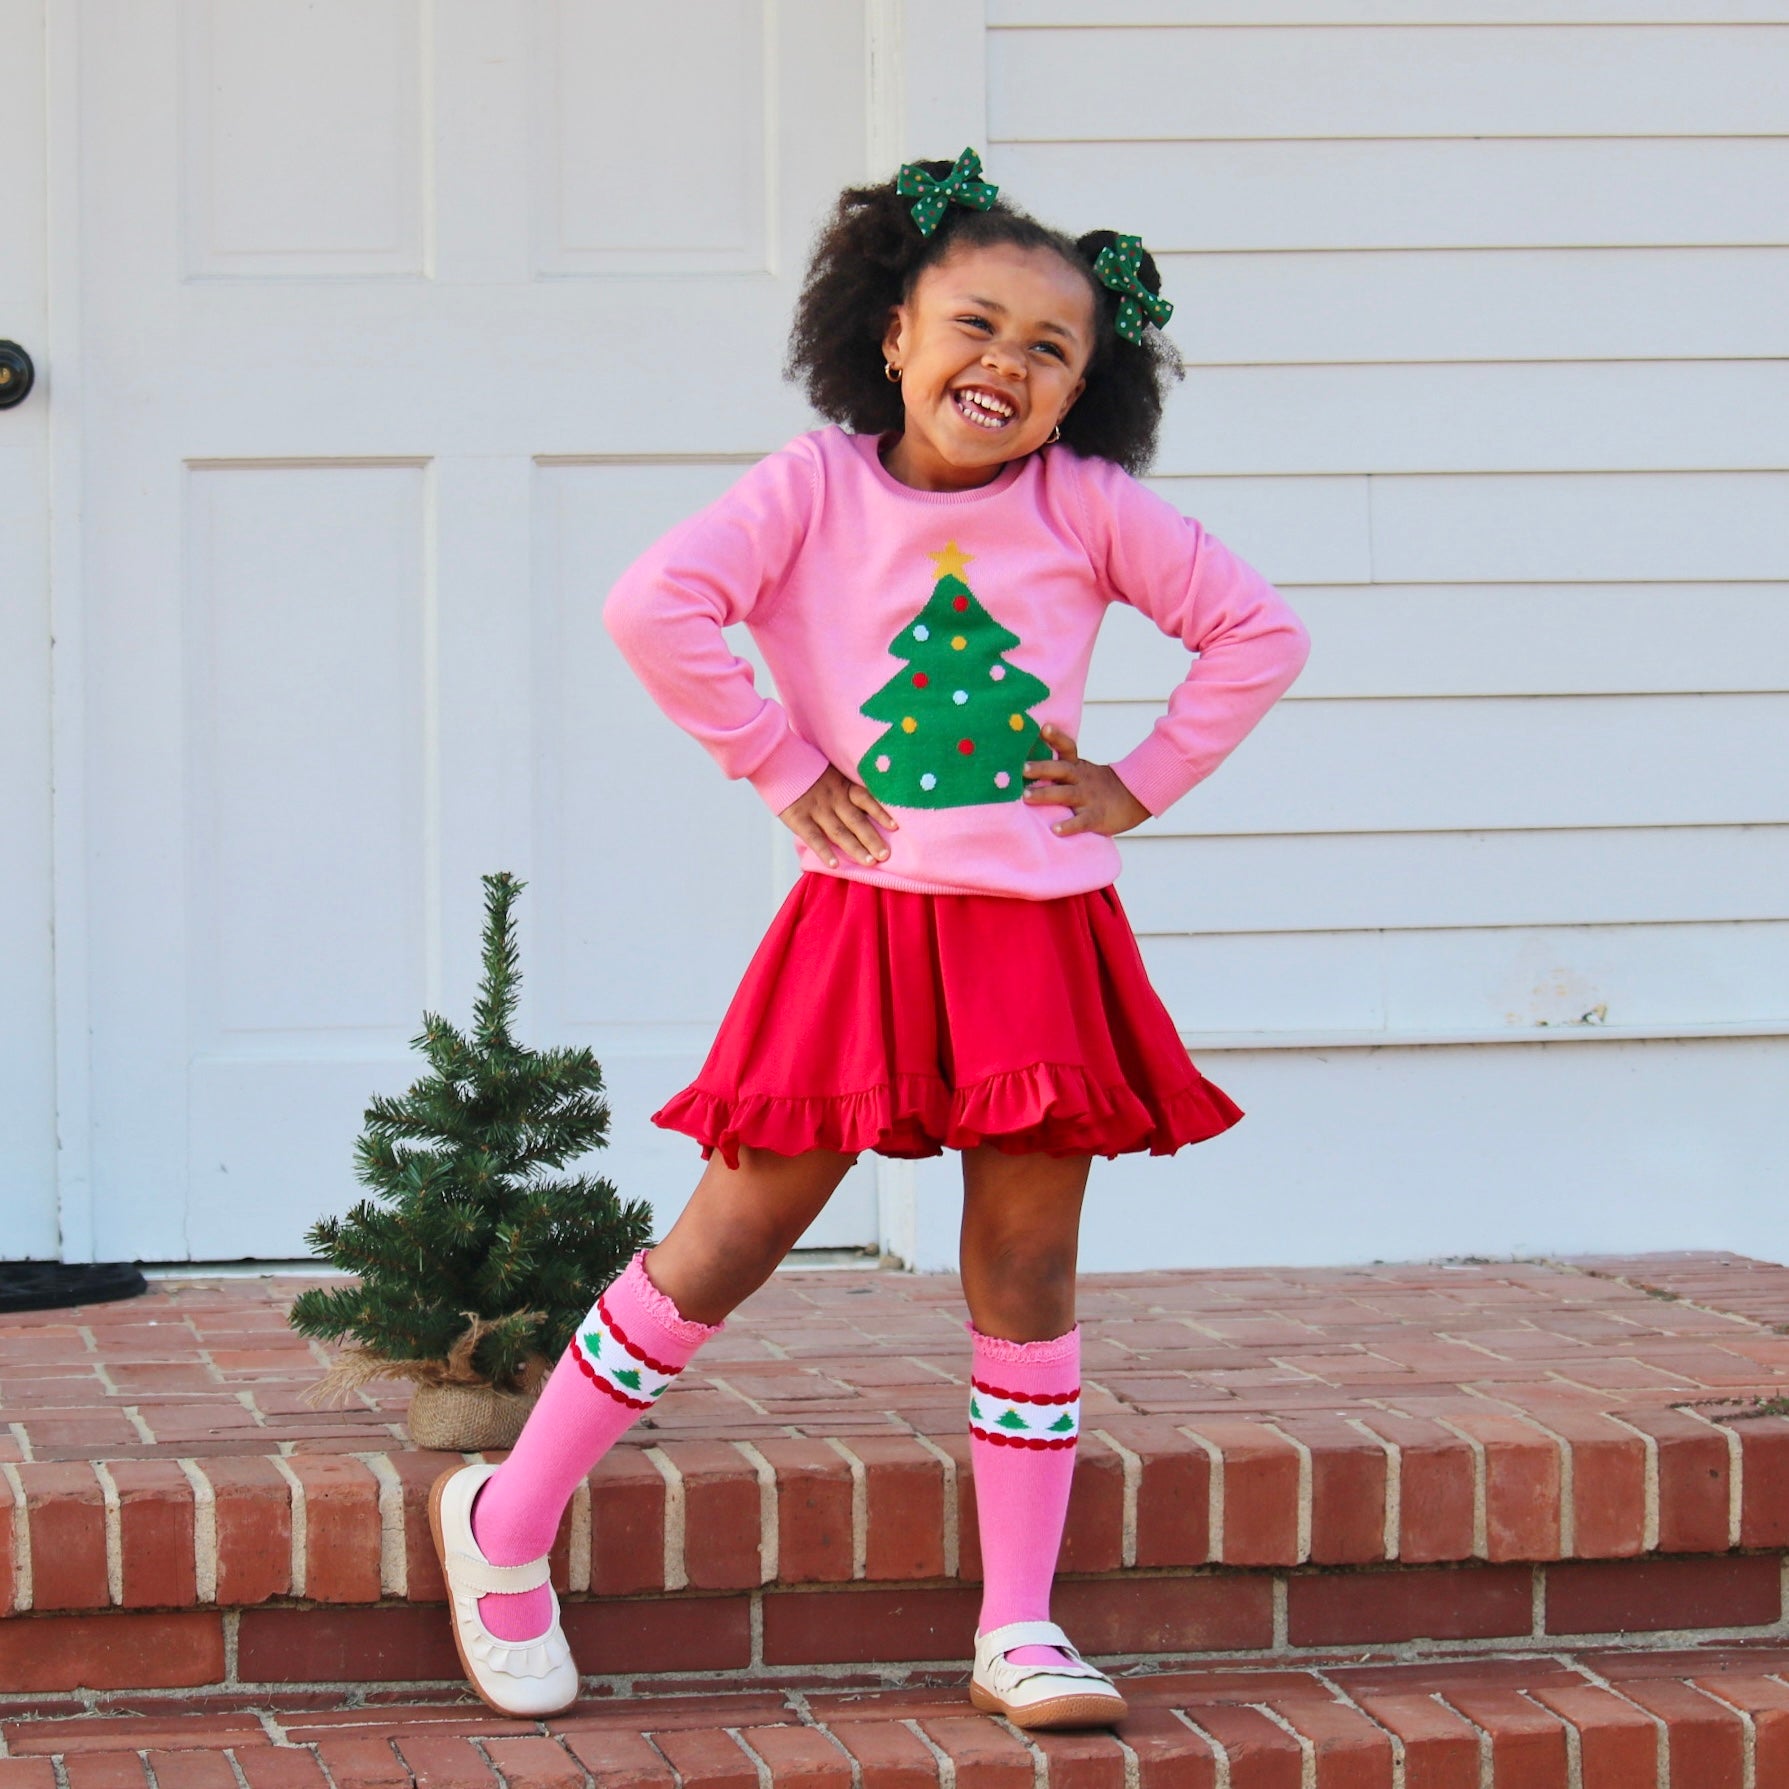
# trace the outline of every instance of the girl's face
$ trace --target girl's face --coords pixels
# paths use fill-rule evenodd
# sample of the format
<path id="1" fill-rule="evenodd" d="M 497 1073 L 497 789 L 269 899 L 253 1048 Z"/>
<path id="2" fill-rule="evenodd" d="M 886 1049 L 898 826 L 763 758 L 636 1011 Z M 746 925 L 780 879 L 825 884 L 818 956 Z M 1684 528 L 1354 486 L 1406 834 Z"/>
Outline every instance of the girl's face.
<path id="1" fill-rule="evenodd" d="M 882 347 L 888 364 L 900 369 L 905 430 L 884 459 L 893 476 L 916 489 L 962 490 L 991 482 L 1003 465 L 1041 447 L 1084 388 L 1084 375 L 1094 342 L 1093 296 L 1086 277 L 1049 250 L 1000 244 L 963 248 L 921 272 L 909 299 L 894 309 Z"/>

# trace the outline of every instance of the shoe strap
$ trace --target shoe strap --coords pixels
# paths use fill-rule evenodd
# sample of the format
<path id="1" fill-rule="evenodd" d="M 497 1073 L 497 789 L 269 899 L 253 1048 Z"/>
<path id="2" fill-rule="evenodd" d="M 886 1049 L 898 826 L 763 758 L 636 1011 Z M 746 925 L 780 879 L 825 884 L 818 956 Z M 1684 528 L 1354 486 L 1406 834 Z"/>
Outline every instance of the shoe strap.
<path id="1" fill-rule="evenodd" d="M 523 1593 L 545 1587 L 550 1581 L 549 1556 L 512 1566 L 497 1566 L 464 1551 L 457 1550 L 450 1553 L 447 1560 L 454 1588 L 475 1591 L 478 1595 Z"/>
<path id="2" fill-rule="evenodd" d="M 1061 1627 L 1054 1622 L 1033 1620 L 1009 1623 L 977 1636 L 976 1649 L 986 1658 L 999 1658 L 1016 1648 L 1032 1645 L 1043 1645 L 1056 1647 L 1078 1663 L 1084 1663 L 1080 1654 Z"/>

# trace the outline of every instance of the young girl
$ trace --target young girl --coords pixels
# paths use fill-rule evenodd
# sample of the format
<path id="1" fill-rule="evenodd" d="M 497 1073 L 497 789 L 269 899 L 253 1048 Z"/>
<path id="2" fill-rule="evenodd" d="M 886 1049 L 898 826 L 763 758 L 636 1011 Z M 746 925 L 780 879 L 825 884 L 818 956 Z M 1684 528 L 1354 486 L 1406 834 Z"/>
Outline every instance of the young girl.
<path id="1" fill-rule="evenodd" d="M 1178 359 L 1156 330 L 1171 312 L 1138 240 L 1103 231 L 1073 241 L 1000 202 L 967 149 L 957 163 L 912 163 L 888 184 L 845 192 L 817 244 L 794 322 L 789 370 L 832 426 L 797 438 L 636 561 L 606 601 L 606 625 L 655 700 L 796 833 L 802 873 L 755 954 L 699 1076 L 653 1118 L 700 1141 L 707 1169 L 669 1234 L 600 1294 L 505 1464 L 454 1467 L 436 1484 L 431 1507 L 463 1663 L 480 1696 L 505 1713 L 557 1712 L 578 1690 L 545 1559 L 574 1486 L 798 1241 L 861 1150 L 911 1157 L 960 1150 L 965 1188 L 960 1264 L 971 1338 L 969 1416 L 984 1582 L 970 1693 L 975 1706 L 1030 1728 L 1114 1724 L 1125 1702 L 1048 1616 L 1073 1468 L 1080 1388 L 1075 1286 L 1078 1223 L 1092 1155 L 1172 1152 L 1234 1124 L 1241 1110 L 1195 1069 L 1147 975 L 1115 890 L 1117 835 L 1162 812 L 1213 770 L 1295 678 L 1308 650 L 1304 629 L 1270 585 L 1201 527 L 1140 485 Z M 1130 602 L 1198 655 L 1147 738 L 1111 766 L 1081 759 L 1075 741 L 1093 638 L 1110 602 Z M 720 630 L 750 626 L 783 699 L 764 697 Z"/>

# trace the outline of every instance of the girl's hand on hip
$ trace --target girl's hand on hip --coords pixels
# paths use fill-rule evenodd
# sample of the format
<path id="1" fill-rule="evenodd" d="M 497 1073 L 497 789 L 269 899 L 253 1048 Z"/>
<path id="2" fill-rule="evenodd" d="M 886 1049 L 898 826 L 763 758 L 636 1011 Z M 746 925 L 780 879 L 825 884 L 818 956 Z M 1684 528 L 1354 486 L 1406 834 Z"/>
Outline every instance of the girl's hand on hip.
<path id="1" fill-rule="evenodd" d="M 1024 800 L 1030 805 L 1059 804 L 1072 808 L 1071 815 L 1053 824 L 1052 831 L 1060 835 L 1089 831 L 1111 836 L 1131 830 L 1150 817 L 1150 811 L 1134 796 L 1111 767 L 1079 759 L 1075 739 L 1051 723 L 1042 723 L 1044 742 L 1057 754 L 1053 760 L 1028 762 L 1024 767 Z"/>
<path id="2" fill-rule="evenodd" d="M 777 816 L 831 868 L 837 867 L 836 846 L 858 863 L 870 865 L 886 861 L 890 852 L 877 827 L 898 830 L 898 823 L 869 791 L 829 764 L 818 780 Z"/>

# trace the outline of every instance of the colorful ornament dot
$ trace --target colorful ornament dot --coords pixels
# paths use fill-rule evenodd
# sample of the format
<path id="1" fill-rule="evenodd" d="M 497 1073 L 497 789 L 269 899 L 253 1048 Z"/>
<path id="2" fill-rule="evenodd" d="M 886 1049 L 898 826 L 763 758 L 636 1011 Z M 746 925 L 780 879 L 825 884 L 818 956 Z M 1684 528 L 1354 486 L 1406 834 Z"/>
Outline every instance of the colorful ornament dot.
<path id="1" fill-rule="evenodd" d="M 921 775 L 919 780 L 921 789 L 929 791 L 936 786 L 936 778 L 934 774 L 928 772 Z"/>
<path id="2" fill-rule="evenodd" d="M 917 722 L 913 716 L 905 716 L 901 722 L 902 731 L 909 734 L 916 732 Z"/>
<path id="3" fill-rule="evenodd" d="M 953 697 L 953 701 L 958 705 L 966 704 L 968 699 L 966 691 L 959 690 L 954 692 Z"/>
<path id="4" fill-rule="evenodd" d="M 929 630 L 925 625 L 921 624 L 915 626 L 912 631 L 913 639 L 923 642 L 929 638 Z"/>
<path id="5" fill-rule="evenodd" d="M 968 607 L 968 597 L 960 595 L 953 599 L 953 607 L 956 612 L 961 613 L 966 611 Z"/>
<path id="6" fill-rule="evenodd" d="M 958 751 L 965 755 L 972 755 L 975 749 L 973 741 L 969 739 L 963 739 L 958 742 Z"/>
<path id="7" fill-rule="evenodd" d="M 923 689 L 929 685 L 929 675 L 924 672 L 915 672 L 911 680 L 914 687 Z"/>
<path id="8" fill-rule="evenodd" d="M 1023 730 L 1025 723 L 1022 714 L 1015 713 L 1009 716 L 1009 726 L 1015 731 Z"/>
<path id="9" fill-rule="evenodd" d="M 1011 779 L 1009 773 L 1003 770 L 997 773 L 994 779 L 995 787 L 1003 789 L 1009 786 Z"/>
<path id="10" fill-rule="evenodd" d="M 990 679 L 997 682 L 1003 680 L 1006 674 L 1006 668 L 1002 665 L 996 664 L 989 669 Z"/>
<path id="11" fill-rule="evenodd" d="M 880 754 L 875 761 L 876 770 L 885 773 L 890 769 L 891 760 L 887 754 Z"/>
<path id="12" fill-rule="evenodd" d="M 957 635 L 952 638 L 951 643 L 953 650 L 961 651 L 966 648 L 967 642 L 965 636 Z"/>

